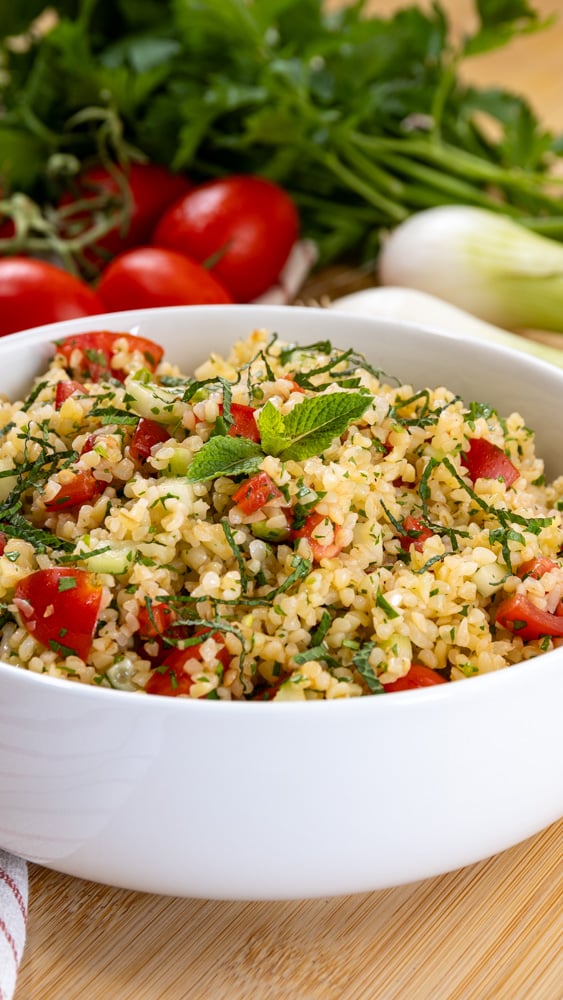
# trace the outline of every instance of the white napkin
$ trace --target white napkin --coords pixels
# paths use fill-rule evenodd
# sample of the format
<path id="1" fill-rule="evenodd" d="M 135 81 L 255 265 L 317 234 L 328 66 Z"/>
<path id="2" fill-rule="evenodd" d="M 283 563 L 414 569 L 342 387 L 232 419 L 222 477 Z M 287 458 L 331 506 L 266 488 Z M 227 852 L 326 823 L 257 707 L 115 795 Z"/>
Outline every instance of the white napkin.
<path id="1" fill-rule="evenodd" d="M 0 1000 L 12 1000 L 15 988 L 17 974 L 23 953 L 26 935 L 28 892 L 28 879 L 26 862 L 0 850 Z"/>

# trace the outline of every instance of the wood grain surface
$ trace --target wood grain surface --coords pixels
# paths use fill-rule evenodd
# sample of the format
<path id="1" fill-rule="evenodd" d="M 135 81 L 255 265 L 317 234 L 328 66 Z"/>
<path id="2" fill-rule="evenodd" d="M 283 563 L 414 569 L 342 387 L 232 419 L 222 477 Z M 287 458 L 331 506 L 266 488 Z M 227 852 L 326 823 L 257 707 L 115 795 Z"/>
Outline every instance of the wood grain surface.
<path id="1" fill-rule="evenodd" d="M 342 898 L 278 903 L 227 903 L 167 898 L 113 889 L 30 866 L 30 916 L 27 942 L 15 1000 L 421 1000 L 563 1000 L 563 822 L 533 838 L 489 860 L 431 880 L 379 892 Z M 550 127 L 563 130 L 563 0 L 535 0 L 533 5 L 545 15 L 558 14 L 561 20 L 547 32 L 518 41 L 505 50 L 475 59 L 465 74 L 477 83 L 501 84 L 525 94 Z M 472 4 L 467 0 L 442 0 L 458 32 L 471 24 Z M 348 277 L 333 272 L 311 287 L 314 292 L 345 290 Z M 384 14 L 407 4 L 405 0 L 374 0 L 373 9 Z"/>

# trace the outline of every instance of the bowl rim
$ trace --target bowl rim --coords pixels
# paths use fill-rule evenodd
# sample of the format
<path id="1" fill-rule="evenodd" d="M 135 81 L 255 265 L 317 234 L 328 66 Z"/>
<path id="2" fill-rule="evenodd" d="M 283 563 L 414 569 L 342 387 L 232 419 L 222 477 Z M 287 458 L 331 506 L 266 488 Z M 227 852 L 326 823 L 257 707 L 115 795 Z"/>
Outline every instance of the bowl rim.
<path id="1" fill-rule="evenodd" d="M 302 318 L 310 314 L 335 317 L 327 321 L 337 325 L 344 320 L 359 326 L 369 325 L 384 330 L 406 330 L 423 335 L 438 342 L 468 342 L 464 335 L 415 322 L 331 309 L 319 306 L 232 303 L 189 306 L 170 306 L 116 311 L 46 324 L 9 334 L 0 339 L 0 361 L 4 349 L 15 343 L 54 343 L 74 330 L 79 334 L 88 329 L 120 329 L 135 335 L 135 327 L 146 318 L 191 316 L 201 314 L 237 313 L 263 317 L 260 327 L 269 326 L 268 319 L 291 313 Z M 453 683 L 432 685 L 424 688 L 394 692 L 395 698 L 382 700 L 375 695 L 329 699 L 315 699 L 300 701 L 236 701 L 163 697 L 155 698 L 160 712 L 191 711 L 216 713 L 219 704 L 222 712 L 255 712 L 254 706 L 260 704 L 260 713 L 301 712 L 306 705 L 307 713 L 345 711 L 373 711 L 372 703 L 407 707 L 447 699 L 475 697 L 479 691 L 484 695 L 507 683 L 503 678 L 537 672 L 537 659 L 559 672 L 555 664 L 562 654 L 557 648 L 498 670 L 468 678 Z M 0 682 L 10 678 L 19 685 L 47 686 L 48 690 L 90 700 L 115 696 L 111 704 L 134 705 L 141 711 L 156 711 L 139 706 L 153 704 L 154 698 L 138 698 L 142 691 L 122 691 L 32 672 L 0 659 Z M 539 357 L 521 354 L 511 346 L 480 340 L 470 341 L 471 348 L 498 359 L 509 358 L 541 372 L 559 373 L 563 388 L 563 370 Z M 459 693 L 457 689 L 473 691 L 472 695 Z"/>

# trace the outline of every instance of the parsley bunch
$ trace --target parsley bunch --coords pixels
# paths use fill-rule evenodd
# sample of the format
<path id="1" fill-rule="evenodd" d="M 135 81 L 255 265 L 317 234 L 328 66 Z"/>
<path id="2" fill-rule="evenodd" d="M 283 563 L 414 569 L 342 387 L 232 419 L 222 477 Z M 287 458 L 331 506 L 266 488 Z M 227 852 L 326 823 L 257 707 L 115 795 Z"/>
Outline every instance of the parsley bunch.
<path id="1" fill-rule="evenodd" d="M 43 206 L 56 202 L 56 176 L 77 169 L 102 146 L 120 159 L 139 154 L 200 179 L 239 171 L 266 175 L 285 187 L 299 206 L 304 233 L 318 241 L 321 264 L 348 254 L 357 263 L 374 256 L 381 232 L 419 209 L 451 202 L 477 205 L 501 211 L 555 237 L 563 235 L 563 217 L 550 185 L 550 164 L 563 145 L 542 127 L 525 99 L 500 89 L 477 89 L 463 83 L 458 69 L 466 59 L 545 26 L 527 0 L 475 0 L 478 25 L 474 34 L 454 46 L 445 12 L 437 1 L 426 14 L 415 4 L 388 18 L 368 15 L 362 0 L 335 12 L 318 0 L 60 0 L 52 5 L 59 20 L 49 31 L 29 34 L 26 46 L 14 45 L 9 36 L 28 31 L 32 20 L 44 9 L 44 0 L 23 0 L 0 9 L 0 59 L 5 66 L 0 85 L 0 178 L 6 191 L 22 190 Z M 495 120 L 493 132 L 479 124 L 484 117 Z"/>

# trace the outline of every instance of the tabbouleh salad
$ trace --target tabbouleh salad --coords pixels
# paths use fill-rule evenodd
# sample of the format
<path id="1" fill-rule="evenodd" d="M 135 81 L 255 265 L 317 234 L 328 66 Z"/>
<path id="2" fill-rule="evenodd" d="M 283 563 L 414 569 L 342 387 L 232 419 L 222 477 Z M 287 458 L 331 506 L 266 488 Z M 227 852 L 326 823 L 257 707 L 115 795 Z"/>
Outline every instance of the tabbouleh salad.
<path id="1" fill-rule="evenodd" d="M 21 402 L 0 402 L 0 657 L 15 667 L 104 687 L 159 695 L 226 700 L 313 700 L 380 694 L 458 680 L 507 667 L 551 649 L 563 638 L 562 477 L 548 485 L 532 432 L 517 413 L 503 417 L 485 403 L 465 403 L 444 387 L 417 389 L 386 376 L 355 352 L 320 342 L 306 346 L 284 343 L 274 334 L 256 329 L 225 358 L 213 355 L 190 376 L 165 360 L 158 344 L 130 334 L 95 331 L 58 341 L 49 367 Z"/>

